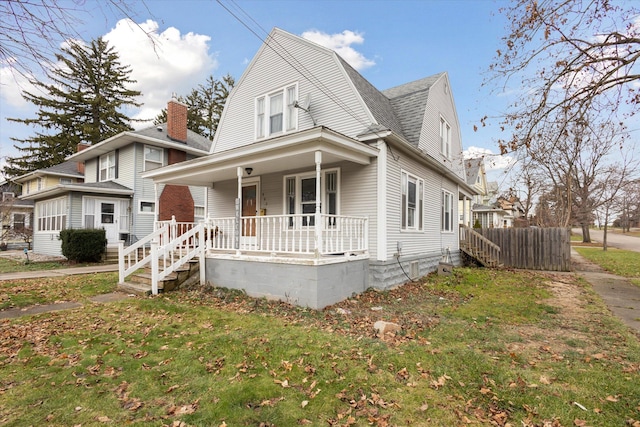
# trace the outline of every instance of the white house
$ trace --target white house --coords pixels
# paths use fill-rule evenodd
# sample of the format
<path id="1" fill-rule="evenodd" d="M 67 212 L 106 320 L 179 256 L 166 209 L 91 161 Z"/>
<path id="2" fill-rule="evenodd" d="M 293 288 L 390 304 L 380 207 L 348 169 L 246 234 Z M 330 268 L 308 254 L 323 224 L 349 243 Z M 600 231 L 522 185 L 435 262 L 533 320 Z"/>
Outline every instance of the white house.
<path id="1" fill-rule="evenodd" d="M 458 199 L 470 200 L 477 191 L 466 183 L 459 125 L 450 82 L 445 72 L 383 91 L 375 88 L 335 52 L 277 28 L 272 31 L 230 94 L 208 156 L 143 173 L 158 184 L 200 185 L 208 187 L 206 228 L 205 280 L 217 286 L 243 289 L 250 295 L 284 299 L 303 306 L 322 308 L 371 287 L 386 289 L 435 270 L 444 255 L 450 254 L 453 262 L 459 261 Z"/>

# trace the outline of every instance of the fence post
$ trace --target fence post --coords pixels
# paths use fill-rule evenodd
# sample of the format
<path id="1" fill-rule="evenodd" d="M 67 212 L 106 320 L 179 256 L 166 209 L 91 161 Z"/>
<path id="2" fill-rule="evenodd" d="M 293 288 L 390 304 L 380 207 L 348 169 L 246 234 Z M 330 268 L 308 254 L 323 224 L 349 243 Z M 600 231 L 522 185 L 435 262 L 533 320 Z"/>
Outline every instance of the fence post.
<path id="1" fill-rule="evenodd" d="M 119 240 L 118 245 L 118 254 L 119 276 L 119 283 L 124 283 L 125 278 L 124 274 L 125 270 L 125 262 L 123 253 L 124 251 L 124 242 Z"/>

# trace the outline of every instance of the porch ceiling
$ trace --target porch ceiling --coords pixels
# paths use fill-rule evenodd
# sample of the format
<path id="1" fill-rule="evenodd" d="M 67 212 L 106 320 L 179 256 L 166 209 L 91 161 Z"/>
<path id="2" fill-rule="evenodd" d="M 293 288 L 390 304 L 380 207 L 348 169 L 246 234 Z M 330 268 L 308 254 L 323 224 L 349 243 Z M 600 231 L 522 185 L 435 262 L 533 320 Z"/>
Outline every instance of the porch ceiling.
<path id="1" fill-rule="evenodd" d="M 370 163 L 372 157 L 377 157 L 378 149 L 322 127 L 318 127 L 309 130 L 264 141 L 158 169 L 143 174 L 144 177 L 153 179 L 156 183 L 169 183 L 186 185 L 209 186 L 215 182 L 237 178 L 237 167 L 253 169 L 252 176 L 304 168 L 315 169 L 315 151 L 322 151 L 322 164 L 328 164 L 340 161 L 347 161 L 365 165 Z"/>

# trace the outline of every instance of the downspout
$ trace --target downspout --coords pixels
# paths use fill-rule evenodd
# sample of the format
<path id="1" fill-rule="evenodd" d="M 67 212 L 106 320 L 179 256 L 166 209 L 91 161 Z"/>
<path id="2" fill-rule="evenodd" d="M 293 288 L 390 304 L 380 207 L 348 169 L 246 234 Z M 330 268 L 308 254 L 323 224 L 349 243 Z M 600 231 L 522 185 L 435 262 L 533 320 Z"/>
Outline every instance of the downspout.
<path id="1" fill-rule="evenodd" d="M 377 224 L 376 259 L 379 261 L 385 261 L 387 258 L 387 232 L 386 228 L 387 220 L 387 212 L 386 208 L 387 196 L 387 145 L 385 141 L 381 139 L 378 141 L 377 148 L 380 150 L 377 159 L 377 198 Z"/>

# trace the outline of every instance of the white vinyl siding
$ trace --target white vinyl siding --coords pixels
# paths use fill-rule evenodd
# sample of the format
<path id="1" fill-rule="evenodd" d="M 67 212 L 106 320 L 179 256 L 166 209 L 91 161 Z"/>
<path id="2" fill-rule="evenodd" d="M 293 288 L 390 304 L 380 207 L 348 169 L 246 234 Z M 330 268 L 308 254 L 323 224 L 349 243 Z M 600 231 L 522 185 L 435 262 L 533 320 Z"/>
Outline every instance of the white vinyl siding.
<path id="1" fill-rule="evenodd" d="M 298 100 L 304 100 L 311 94 L 310 114 L 299 109 L 295 109 L 297 116 L 297 131 L 309 129 L 314 126 L 312 118 L 318 123 L 353 138 L 363 130 L 363 123 L 371 123 L 373 119 L 365 108 L 360 97 L 353 91 L 353 86 L 346 76 L 333 52 L 306 41 L 292 40 L 289 35 L 276 29 L 273 41 L 294 55 L 304 64 L 306 69 L 331 90 L 331 98 L 306 79 L 300 79 L 300 74 L 268 47 L 263 46 L 233 90 L 228 100 L 212 146 L 212 153 L 224 151 L 254 143 L 257 134 L 254 126 L 256 118 L 256 97 L 268 94 L 275 88 L 287 87 L 298 80 L 297 93 Z M 343 108 L 336 103 L 338 99 Z"/>

